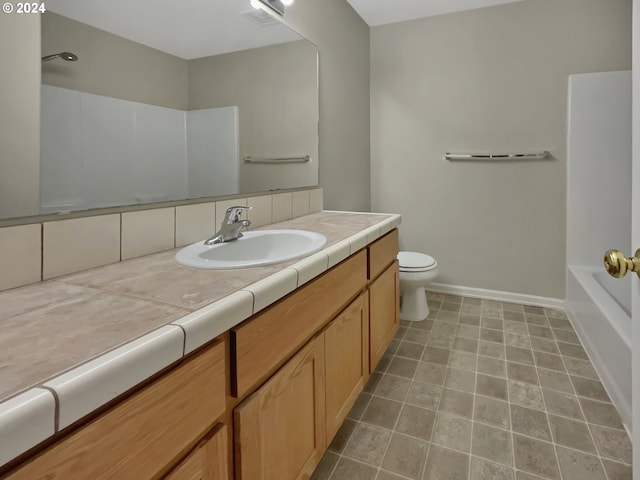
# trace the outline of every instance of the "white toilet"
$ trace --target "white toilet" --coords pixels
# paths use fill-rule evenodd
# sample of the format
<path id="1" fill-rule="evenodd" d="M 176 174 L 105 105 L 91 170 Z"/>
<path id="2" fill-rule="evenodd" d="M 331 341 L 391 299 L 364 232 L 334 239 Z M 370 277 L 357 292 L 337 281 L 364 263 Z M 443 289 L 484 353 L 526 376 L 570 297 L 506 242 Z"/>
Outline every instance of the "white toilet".
<path id="1" fill-rule="evenodd" d="M 402 251 L 398 253 L 399 269 L 399 277 L 400 289 L 402 298 L 401 302 L 400 315 L 400 320 L 419 321 L 425 320 L 429 313 L 429 310 L 426 298 L 425 287 L 438 275 L 437 261 L 432 257 L 422 253 Z"/>

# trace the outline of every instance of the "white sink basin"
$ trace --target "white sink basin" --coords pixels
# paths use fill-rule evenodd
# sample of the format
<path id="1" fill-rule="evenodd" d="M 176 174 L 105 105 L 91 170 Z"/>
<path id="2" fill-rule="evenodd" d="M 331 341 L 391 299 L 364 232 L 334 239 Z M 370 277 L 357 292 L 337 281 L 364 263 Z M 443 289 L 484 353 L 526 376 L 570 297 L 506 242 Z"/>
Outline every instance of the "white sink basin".
<path id="1" fill-rule="evenodd" d="M 303 230 L 283 230 L 264 230 L 245 232 L 240 239 L 215 245 L 206 245 L 201 241 L 188 246 L 177 252 L 175 258 L 178 263 L 184 266 L 206 269 L 235 269 L 269 265 L 298 258 L 312 254 L 323 248 L 327 241 L 325 236 L 317 233 Z"/>

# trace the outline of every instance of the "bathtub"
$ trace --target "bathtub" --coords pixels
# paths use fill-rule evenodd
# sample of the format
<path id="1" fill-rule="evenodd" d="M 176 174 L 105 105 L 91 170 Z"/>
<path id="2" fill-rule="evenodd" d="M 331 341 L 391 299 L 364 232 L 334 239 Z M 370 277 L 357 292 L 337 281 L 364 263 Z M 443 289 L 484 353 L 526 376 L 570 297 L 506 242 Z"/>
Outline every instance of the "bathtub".
<path id="1" fill-rule="evenodd" d="M 609 276 L 602 267 L 595 267 L 570 265 L 568 269 L 567 288 L 567 312 L 576 331 L 595 367 L 612 401 L 616 406 L 627 429 L 631 432 L 632 418 L 632 381 L 631 368 L 632 364 L 631 337 L 631 278 L 615 279 Z"/>

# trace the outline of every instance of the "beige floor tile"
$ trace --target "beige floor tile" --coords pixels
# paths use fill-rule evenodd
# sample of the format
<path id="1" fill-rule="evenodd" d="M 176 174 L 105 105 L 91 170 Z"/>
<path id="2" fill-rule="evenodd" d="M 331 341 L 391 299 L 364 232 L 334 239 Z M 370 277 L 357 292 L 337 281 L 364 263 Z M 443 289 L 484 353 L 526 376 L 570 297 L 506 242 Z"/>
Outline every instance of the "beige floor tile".
<path id="1" fill-rule="evenodd" d="M 405 405 L 402 410 L 395 429 L 398 432 L 428 441 L 430 441 L 436 414 L 435 411 L 409 405 Z"/>
<path id="2" fill-rule="evenodd" d="M 563 356 L 567 356 L 584 360 L 589 360 L 588 356 L 582 346 L 570 343 L 560 342 L 558 340 L 557 344 L 560 351 Z"/>
<path id="3" fill-rule="evenodd" d="M 560 354 L 556 341 L 538 337 L 532 337 L 531 340 L 533 350 L 553 354 Z"/>
<path id="4" fill-rule="evenodd" d="M 580 344 L 580 341 L 577 335 L 572 331 L 560 330 L 556 329 L 552 329 L 555 337 L 557 341 L 569 343 Z"/>
<path id="5" fill-rule="evenodd" d="M 523 310 L 523 306 L 520 304 L 513 303 L 503 302 L 503 310 L 505 313 L 508 312 L 516 312 L 521 313 L 525 310 Z"/>
<path id="6" fill-rule="evenodd" d="M 411 385 L 404 401 L 408 404 L 420 407 L 434 410 L 438 407 L 443 388 L 441 386 L 429 383 L 422 382 L 414 380 Z"/>
<path id="7" fill-rule="evenodd" d="M 502 313 L 505 320 L 522 322 L 523 324 L 525 321 L 525 316 L 521 311 L 519 312 L 508 312 L 506 311 Z"/>
<path id="8" fill-rule="evenodd" d="M 329 450 L 339 453 L 343 451 L 349 440 L 351 435 L 357 426 L 357 422 L 353 420 L 347 418 L 343 423 L 329 445 Z"/>
<path id="9" fill-rule="evenodd" d="M 490 317 L 481 317 L 481 327 L 487 329 L 500 330 L 504 330 L 504 323 L 502 319 Z"/>
<path id="10" fill-rule="evenodd" d="M 515 334 L 505 333 L 504 337 L 505 341 L 504 340 L 505 345 L 512 346 L 520 348 L 531 348 L 531 344 L 530 340 L 529 335 L 524 333 L 522 334 Z"/>
<path id="11" fill-rule="evenodd" d="M 448 368 L 447 375 L 445 381 L 445 387 L 466 392 L 473 394 L 475 389 L 475 373 L 470 371 Z"/>
<path id="12" fill-rule="evenodd" d="M 393 429 L 402 408 L 402 403 L 387 399 L 375 396 L 373 396 L 370 401 L 368 406 L 361 418 L 361 421 L 389 429 Z"/>
<path id="13" fill-rule="evenodd" d="M 469 455 L 464 453 L 445 448 L 432 444 L 429 451 L 426 468 L 423 476 L 423 480 L 464 480 L 468 478 L 469 462 Z"/>
<path id="14" fill-rule="evenodd" d="M 365 393 L 361 393 L 356 400 L 353 407 L 347 415 L 347 417 L 352 419 L 357 420 L 361 418 L 368 405 L 372 395 Z"/>
<path id="15" fill-rule="evenodd" d="M 480 339 L 486 341 L 497 343 L 504 343 L 504 333 L 499 330 L 493 330 L 485 328 L 480 328 Z"/>
<path id="16" fill-rule="evenodd" d="M 587 361 L 570 357 L 565 357 L 564 362 L 566 366 L 567 371 L 570 375 L 574 375 L 596 380 L 600 379 L 599 378 L 594 368 L 590 361 Z"/>
<path id="17" fill-rule="evenodd" d="M 473 413 L 473 395 L 469 393 L 459 391 L 445 388 L 442 393 L 438 411 L 441 411 L 469 418 L 471 418 Z"/>
<path id="18" fill-rule="evenodd" d="M 387 373 L 407 378 L 412 378 L 419 363 L 415 360 L 397 357 L 394 357 L 388 367 L 385 373 Z"/>
<path id="19" fill-rule="evenodd" d="M 447 349 L 440 348 L 427 346 L 424 351 L 422 359 L 423 361 L 435 364 L 446 365 L 448 364 L 451 351 Z"/>
<path id="20" fill-rule="evenodd" d="M 476 306 L 467 306 L 469 307 L 463 305 L 461 311 L 458 323 L 466 325 L 474 326 L 478 327 L 480 324 L 480 308 Z"/>
<path id="21" fill-rule="evenodd" d="M 573 376 L 571 375 L 570 377 L 577 395 L 600 401 L 609 402 L 609 398 L 604 388 L 599 380 L 594 380 Z"/>
<path id="22" fill-rule="evenodd" d="M 432 437 L 432 443 L 464 452 L 469 454 L 471 443 L 472 424 L 471 420 L 439 412 L 437 414 Z"/>
<path id="23" fill-rule="evenodd" d="M 477 355 L 465 352 L 457 351 L 452 351 L 449 358 L 449 362 L 448 366 L 452 368 L 456 368 L 475 372 L 477 364 Z"/>
<path id="24" fill-rule="evenodd" d="M 546 316 L 542 315 L 530 314 L 526 314 L 525 317 L 526 323 L 538 326 L 549 327 L 549 324 Z"/>
<path id="25" fill-rule="evenodd" d="M 513 460 L 511 438 L 511 432 L 479 423 L 474 423 L 472 435 L 472 455 L 478 456 L 497 463 L 509 466 L 513 466 Z"/>
<path id="26" fill-rule="evenodd" d="M 570 395 L 543 388 L 543 395 L 546 407 L 548 412 L 557 415 L 568 417 L 580 421 L 584 421 L 580 406 L 577 399 L 574 395 Z"/>
<path id="27" fill-rule="evenodd" d="M 412 382 L 410 379 L 387 374 L 382 377 L 379 382 L 375 391 L 375 395 L 402 402 L 404 400 Z"/>
<path id="28" fill-rule="evenodd" d="M 310 480 L 328 480 L 335 466 L 340 458 L 338 455 L 330 451 L 328 451 L 323 457 L 320 462 L 318 466 L 312 475 Z"/>
<path id="29" fill-rule="evenodd" d="M 534 365 L 534 360 L 532 351 L 530 349 L 518 348 L 519 347 L 506 346 L 506 360 L 530 365 Z"/>
<path id="30" fill-rule="evenodd" d="M 480 355 L 487 356 L 500 359 L 504 359 L 506 358 L 504 345 L 490 342 L 480 341 L 479 344 L 479 348 L 478 352 Z"/>
<path id="31" fill-rule="evenodd" d="M 382 463 L 383 457 L 391 436 L 391 432 L 375 426 L 362 423 L 359 423 L 352 434 L 350 439 L 343 452 L 344 456 L 360 461 L 369 465 L 378 466 Z"/>
<path id="32" fill-rule="evenodd" d="M 507 383 L 505 379 L 479 374 L 478 373 L 476 381 L 476 394 L 482 395 L 503 400 L 507 400 Z"/>
<path id="33" fill-rule="evenodd" d="M 419 362 L 414 375 L 414 381 L 425 382 L 443 386 L 446 375 L 447 367 L 444 365 L 440 365 L 421 361 Z"/>
<path id="34" fill-rule="evenodd" d="M 577 421 L 549 414 L 549 420 L 553 438 L 556 444 L 589 453 L 596 454 L 596 449 L 589 434 L 589 430 L 586 423 Z"/>
<path id="35" fill-rule="evenodd" d="M 529 408 L 544 411 L 545 408 L 541 388 L 534 385 L 510 381 L 508 382 L 509 400 L 512 403 Z"/>
<path id="36" fill-rule="evenodd" d="M 370 375 L 369 379 L 365 385 L 363 389 L 363 391 L 370 394 L 374 392 L 376 389 L 384 374 L 375 371 Z"/>
<path id="37" fill-rule="evenodd" d="M 589 480 L 607 480 L 599 458 L 595 456 L 572 450 L 561 447 L 556 447 L 560 469 L 564 479 Z"/>
<path id="38" fill-rule="evenodd" d="M 411 479 L 419 480 L 426 459 L 429 446 L 428 442 L 409 437 L 402 435 L 394 434 L 389 445 L 383 461 L 382 467 L 386 470 L 401 474 Z"/>
<path id="39" fill-rule="evenodd" d="M 565 373 L 541 368 L 537 368 L 540 381 L 542 387 L 566 393 L 573 394 L 575 393 L 568 375 Z"/>
<path id="40" fill-rule="evenodd" d="M 492 398 L 476 395 L 475 397 L 475 401 L 473 417 L 475 421 L 507 429 L 510 428 L 509 419 L 509 407 L 508 403 L 503 401 Z"/>
<path id="41" fill-rule="evenodd" d="M 477 372 L 483 374 L 504 378 L 506 377 L 506 365 L 504 360 L 483 356 L 479 356 L 478 361 Z"/>
<path id="42" fill-rule="evenodd" d="M 515 480 L 515 474 L 513 469 L 505 466 L 493 463 L 477 457 L 471 457 L 470 480 Z"/>
<path id="43" fill-rule="evenodd" d="M 603 459 L 603 465 L 608 476 L 609 480 L 633 480 L 632 470 L 631 466 L 611 461 L 612 460 Z"/>
<path id="44" fill-rule="evenodd" d="M 537 372 L 535 368 L 531 366 L 512 362 L 507 362 L 507 376 L 510 380 L 538 385 L 539 383 Z"/>
<path id="45" fill-rule="evenodd" d="M 632 454 L 631 443 L 625 431 L 612 429 L 591 425 L 590 429 L 600 455 L 607 458 L 628 464 L 632 462 Z"/>
<path id="46" fill-rule="evenodd" d="M 480 327 L 473 325 L 459 324 L 456 333 L 457 336 L 470 339 L 477 340 L 479 339 L 480 331 Z"/>
<path id="47" fill-rule="evenodd" d="M 393 473 L 382 470 L 381 469 L 376 478 L 376 480 L 405 480 L 406 477 L 402 477 Z"/>
<path id="48" fill-rule="evenodd" d="M 518 321 L 504 320 L 504 332 L 510 334 L 523 334 L 528 335 L 528 332 L 526 324 Z"/>
<path id="49" fill-rule="evenodd" d="M 513 404 L 510 406 L 511 412 L 511 427 L 514 432 L 551 442 L 552 438 L 549 427 L 546 413 L 538 410 L 531 409 Z"/>
<path id="50" fill-rule="evenodd" d="M 528 323 L 527 326 L 530 335 L 533 336 L 545 338 L 552 340 L 555 340 L 553 333 L 551 329 L 547 327 L 543 327 L 535 325 Z"/>
<path id="51" fill-rule="evenodd" d="M 395 355 L 416 360 L 420 360 L 424 349 L 424 345 L 410 342 L 406 341 L 406 335 L 405 338 L 400 344 L 398 348 L 395 353 Z"/>
<path id="52" fill-rule="evenodd" d="M 426 345 L 428 338 L 430 334 L 429 331 L 415 328 L 409 328 L 405 334 L 403 339 L 410 342 L 417 343 L 422 345 Z"/>
<path id="53" fill-rule="evenodd" d="M 560 480 L 560 475 L 553 446 L 551 443 L 544 442 L 519 435 L 513 435 L 515 463 L 517 469 L 540 476 L 546 479 L 553 480 Z M 517 480 L 520 480 L 520 475 Z"/>
<path id="54" fill-rule="evenodd" d="M 377 471 L 374 467 L 357 462 L 344 457 L 339 460 L 331 477 L 331 480 L 374 480 L 377 474 Z"/>
<path id="55" fill-rule="evenodd" d="M 476 354 L 478 350 L 478 340 L 462 337 L 456 336 L 453 343 L 452 350 L 462 351 L 470 353 Z"/>
<path id="56" fill-rule="evenodd" d="M 552 328 L 553 328 L 570 331 L 574 331 L 573 328 L 568 320 L 564 319 L 559 319 L 549 318 L 549 323 Z"/>
<path id="57" fill-rule="evenodd" d="M 544 368 L 557 371 L 564 372 L 566 371 L 561 356 L 537 351 L 533 351 L 535 362 L 537 367 Z"/>
<path id="58" fill-rule="evenodd" d="M 592 400 L 584 398 L 578 398 L 587 421 L 587 422 L 601 426 L 604 426 L 617 429 L 624 429 L 620 415 L 612 404 Z"/>

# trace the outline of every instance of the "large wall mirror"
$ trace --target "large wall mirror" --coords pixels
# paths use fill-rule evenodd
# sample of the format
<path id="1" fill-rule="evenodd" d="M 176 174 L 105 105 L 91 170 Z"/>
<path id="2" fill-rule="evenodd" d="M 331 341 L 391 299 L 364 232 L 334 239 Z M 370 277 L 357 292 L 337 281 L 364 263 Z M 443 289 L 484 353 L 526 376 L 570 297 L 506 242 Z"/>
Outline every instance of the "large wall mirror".
<path id="1" fill-rule="evenodd" d="M 266 12 L 252 8 L 247 0 L 216 0 L 211 2 L 154 0 L 50 0 L 41 18 L 42 40 L 42 79 L 40 195 L 41 213 L 47 213 L 267 191 L 318 185 L 318 49 Z"/>

